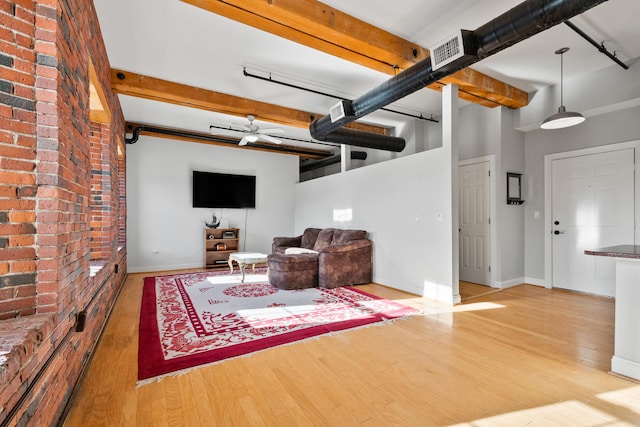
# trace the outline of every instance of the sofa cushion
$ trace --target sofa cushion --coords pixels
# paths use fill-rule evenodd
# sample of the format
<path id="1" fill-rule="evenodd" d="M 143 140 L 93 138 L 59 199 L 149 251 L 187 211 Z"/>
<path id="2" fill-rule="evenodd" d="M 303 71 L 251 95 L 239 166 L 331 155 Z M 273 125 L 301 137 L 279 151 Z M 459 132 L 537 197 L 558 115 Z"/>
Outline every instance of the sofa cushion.
<path id="1" fill-rule="evenodd" d="M 314 254 L 318 254 L 318 252 L 311 249 L 304 248 L 300 247 L 290 247 L 285 249 L 284 253 L 287 254 L 310 254 L 308 253 Z"/>
<path id="2" fill-rule="evenodd" d="M 303 233 L 301 241 L 300 247 L 308 249 L 313 249 L 317 239 L 319 233 L 320 233 L 321 229 L 315 228 L 307 228 Z"/>
<path id="3" fill-rule="evenodd" d="M 339 229 L 334 232 L 331 244 L 333 245 L 340 244 L 344 244 L 354 240 L 364 239 L 367 235 L 367 232 L 363 230 L 341 230 Z"/>
<path id="4" fill-rule="evenodd" d="M 320 252 L 332 243 L 333 235 L 336 230 L 332 228 L 325 228 L 320 231 L 318 235 L 315 243 L 313 247 L 314 251 Z"/>
<path id="5" fill-rule="evenodd" d="M 317 273 L 318 263 L 318 258 L 317 254 L 299 254 L 295 255 L 275 254 L 270 254 L 268 257 L 268 268 L 278 271 L 289 271 L 312 270 Z"/>

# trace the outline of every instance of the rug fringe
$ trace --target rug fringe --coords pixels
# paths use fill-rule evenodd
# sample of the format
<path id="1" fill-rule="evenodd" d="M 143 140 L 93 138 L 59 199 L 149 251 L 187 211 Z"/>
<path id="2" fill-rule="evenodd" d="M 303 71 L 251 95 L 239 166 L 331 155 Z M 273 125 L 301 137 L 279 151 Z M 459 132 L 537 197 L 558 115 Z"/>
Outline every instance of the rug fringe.
<path id="1" fill-rule="evenodd" d="M 137 381 L 136 388 L 146 385 L 161 381 L 162 379 L 181 376 L 196 369 L 213 366 L 222 363 L 232 360 L 249 357 L 262 352 L 277 348 L 306 343 L 316 340 L 320 340 L 322 337 L 331 336 L 357 330 L 374 327 L 379 327 L 389 325 L 397 321 L 404 320 L 417 316 L 423 316 L 425 313 L 422 310 L 396 318 L 388 319 L 352 328 L 337 331 L 333 331 L 323 334 L 279 345 L 224 359 L 184 369 Z"/>

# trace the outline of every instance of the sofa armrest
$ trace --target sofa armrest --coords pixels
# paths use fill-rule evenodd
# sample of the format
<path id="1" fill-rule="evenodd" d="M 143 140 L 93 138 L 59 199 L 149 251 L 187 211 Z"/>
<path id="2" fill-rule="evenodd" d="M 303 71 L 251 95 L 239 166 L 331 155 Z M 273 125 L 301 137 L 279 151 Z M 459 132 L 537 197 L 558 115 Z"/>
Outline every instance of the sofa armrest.
<path id="1" fill-rule="evenodd" d="M 319 279 L 319 286 L 327 288 L 332 288 L 349 285 L 370 283 L 372 279 L 372 242 L 367 239 L 359 239 L 345 244 L 335 245 L 331 245 L 320 252 L 318 269 Z"/>
<path id="2" fill-rule="evenodd" d="M 274 237 L 272 245 L 272 253 L 276 253 L 283 252 L 278 249 L 280 248 L 295 247 L 300 247 L 301 245 L 302 236 L 298 236 L 296 237 Z"/>
<path id="3" fill-rule="evenodd" d="M 367 239 L 358 239 L 342 244 L 329 245 L 319 252 L 324 253 L 337 253 L 346 252 L 372 246 L 372 242 Z"/>

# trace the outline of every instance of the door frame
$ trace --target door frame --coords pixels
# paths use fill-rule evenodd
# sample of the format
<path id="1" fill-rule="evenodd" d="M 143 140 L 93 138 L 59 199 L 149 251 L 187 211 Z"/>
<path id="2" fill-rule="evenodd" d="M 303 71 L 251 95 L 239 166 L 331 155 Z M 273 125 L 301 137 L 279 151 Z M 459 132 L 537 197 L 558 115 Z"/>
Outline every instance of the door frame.
<path id="1" fill-rule="evenodd" d="M 489 155 L 458 161 L 458 167 L 481 163 L 488 162 L 490 175 L 489 184 L 489 213 L 491 221 L 489 225 L 490 251 L 489 249 L 491 271 L 490 269 L 488 285 L 493 288 L 497 288 L 496 281 L 496 273 L 500 267 L 500 261 L 497 254 L 497 229 L 496 224 L 497 220 L 496 211 L 496 177 L 496 155 Z M 458 184 L 456 196 L 459 198 L 459 193 L 460 189 Z M 459 232 L 454 238 L 459 239 Z"/>
<path id="2" fill-rule="evenodd" d="M 636 168 L 640 161 L 640 140 L 634 140 L 623 142 L 610 144 L 594 147 L 573 150 L 564 152 L 548 154 L 544 155 L 544 181 L 545 223 L 544 227 L 545 237 L 544 245 L 545 249 L 545 267 L 544 288 L 552 289 L 553 278 L 552 233 L 551 214 L 552 216 L 552 196 L 551 192 L 552 186 L 552 173 L 551 166 L 553 161 L 559 159 L 624 150 L 630 148 L 635 148 L 635 153 L 634 160 Z M 634 238 L 636 242 L 640 241 L 640 231 L 637 225 L 640 209 L 640 173 L 634 173 Z"/>

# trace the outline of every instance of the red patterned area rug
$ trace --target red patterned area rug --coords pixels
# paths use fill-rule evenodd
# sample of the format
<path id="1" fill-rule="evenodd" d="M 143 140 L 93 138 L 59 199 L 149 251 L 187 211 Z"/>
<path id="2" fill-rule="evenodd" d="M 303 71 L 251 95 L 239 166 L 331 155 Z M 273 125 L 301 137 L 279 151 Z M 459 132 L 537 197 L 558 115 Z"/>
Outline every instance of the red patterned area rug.
<path id="1" fill-rule="evenodd" d="M 240 283 L 240 275 L 226 272 L 205 272 L 149 277 L 144 280 L 139 333 L 138 381 L 145 380 L 207 364 L 323 334 L 398 318 L 418 313 L 416 309 L 363 292 L 352 287 L 329 289 L 280 290 L 268 283 L 265 269 L 257 269 L 254 275 L 248 268 L 245 283 Z"/>

